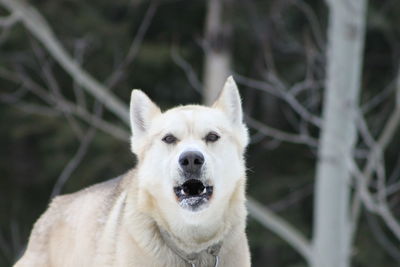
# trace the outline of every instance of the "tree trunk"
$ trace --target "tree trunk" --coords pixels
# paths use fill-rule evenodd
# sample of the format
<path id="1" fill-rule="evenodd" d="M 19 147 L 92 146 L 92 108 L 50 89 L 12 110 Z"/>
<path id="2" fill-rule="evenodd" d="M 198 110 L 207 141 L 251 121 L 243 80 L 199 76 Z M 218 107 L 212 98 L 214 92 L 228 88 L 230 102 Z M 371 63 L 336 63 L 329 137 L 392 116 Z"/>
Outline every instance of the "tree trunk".
<path id="1" fill-rule="evenodd" d="M 350 224 L 349 208 L 351 175 L 346 161 L 352 157 L 357 134 L 356 127 L 356 120 L 360 87 L 365 29 L 366 7 L 366 0 L 332 0 L 328 2 L 330 14 L 328 36 L 327 74 L 323 113 L 323 123 L 320 141 L 315 190 L 314 238 L 313 242 L 314 254 L 313 267 L 348 267 L 350 263 L 350 256 L 351 248 L 349 236 Z"/>
<path id="2" fill-rule="evenodd" d="M 227 78 L 227 77 L 231 75 L 231 56 L 229 48 L 229 44 L 232 33 L 232 28 L 230 24 L 226 19 L 227 13 L 231 3 L 226 0 L 209 0 L 208 2 L 206 22 L 205 37 L 205 51 L 204 74 L 203 104 L 210 105 L 215 101 Z"/>

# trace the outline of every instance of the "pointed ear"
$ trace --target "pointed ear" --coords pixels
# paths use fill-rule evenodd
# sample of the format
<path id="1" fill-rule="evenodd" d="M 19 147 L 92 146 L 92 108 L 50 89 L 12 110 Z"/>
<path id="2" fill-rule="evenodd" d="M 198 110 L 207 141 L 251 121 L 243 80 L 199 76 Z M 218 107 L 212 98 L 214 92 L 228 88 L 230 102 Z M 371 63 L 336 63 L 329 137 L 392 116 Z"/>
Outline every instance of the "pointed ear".
<path id="1" fill-rule="evenodd" d="M 213 105 L 213 107 L 221 110 L 224 112 L 234 125 L 241 125 L 243 122 L 243 114 L 240 96 L 237 86 L 232 76 L 229 76 L 217 100 Z"/>
<path id="2" fill-rule="evenodd" d="M 152 102 L 146 94 L 140 90 L 134 89 L 131 94 L 130 111 L 130 115 L 131 129 L 133 137 L 134 138 L 142 136 L 148 129 L 150 125 L 152 119 L 157 115 L 161 113 L 161 112 L 158 106 Z"/>

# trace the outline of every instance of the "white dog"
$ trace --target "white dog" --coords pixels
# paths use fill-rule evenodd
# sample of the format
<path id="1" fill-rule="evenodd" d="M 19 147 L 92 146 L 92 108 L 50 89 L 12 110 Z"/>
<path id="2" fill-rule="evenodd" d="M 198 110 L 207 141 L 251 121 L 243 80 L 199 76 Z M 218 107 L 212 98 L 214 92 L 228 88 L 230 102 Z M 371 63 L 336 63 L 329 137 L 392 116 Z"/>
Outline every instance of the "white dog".
<path id="1" fill-rule="evenodd" d="M 242 121 L 242 111 L 240 98 L 236 85 L 232 78 L 228 79 L 218 99 L 212 107 L 193 105 L 176 107 L 163 113 L 142 91 L 136 90 L 132 92 L 130 111 L 132 132 L 132 150 L 138 157 L 137 167 L 119 178 L 93 186 L 75 193 L 55 198 L 48 209 L 36 223 L 30 237 L 26 252 L 15 266 L 66 267 L 84 267 L 121 266 L 144 267 L 186 267 L 190 266 L 203 267 L 250 267 L 250 255 L 245 230 L 246 213 L 245 204 L 245 190 L 246 178 L 243 154 L 248 141 L 247 129 Z"/>

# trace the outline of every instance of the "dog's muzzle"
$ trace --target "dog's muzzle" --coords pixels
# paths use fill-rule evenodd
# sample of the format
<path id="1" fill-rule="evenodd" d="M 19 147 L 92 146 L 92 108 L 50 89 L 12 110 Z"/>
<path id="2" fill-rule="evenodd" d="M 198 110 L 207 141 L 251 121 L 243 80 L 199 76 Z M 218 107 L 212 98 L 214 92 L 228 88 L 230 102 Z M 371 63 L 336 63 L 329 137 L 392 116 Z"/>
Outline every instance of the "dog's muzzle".
<path id="1" fill-rule="evenodd" d="M 179 158 L 179 162 L 181 174 L 182 182 L 174 187 L 174 191 L 178 201 L 181 207 L 194 211 L 198 210 L 200 206 L 202 206 L 207 203 L 210 199 L 212 195 L 213 191 L 213 186 L 206 183 L 202 177 L 204 166 L 205 159 L 203 155 L 200 151 L 193 150 L 189 151 L 186 151 L 181 154 Z"/>

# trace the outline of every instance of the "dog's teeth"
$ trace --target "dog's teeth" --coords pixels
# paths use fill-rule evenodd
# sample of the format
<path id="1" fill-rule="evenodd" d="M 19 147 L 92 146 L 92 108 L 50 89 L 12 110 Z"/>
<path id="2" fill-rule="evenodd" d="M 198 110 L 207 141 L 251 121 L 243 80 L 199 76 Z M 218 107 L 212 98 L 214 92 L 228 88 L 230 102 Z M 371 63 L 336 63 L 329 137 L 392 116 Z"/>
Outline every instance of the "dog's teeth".
<path id="1" fill-rule="evenodd" d="M 206 188 L 205 186 L 201 194 L 205 194 L 206 192 Z"/>
<path id="2" fill-rule="evenodd" d="M 185 195 L 186 195 L 185 191 L 182 189 L 181 188 L 180 194 Z"/>

